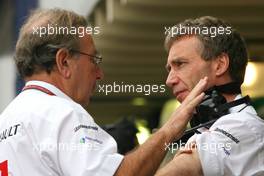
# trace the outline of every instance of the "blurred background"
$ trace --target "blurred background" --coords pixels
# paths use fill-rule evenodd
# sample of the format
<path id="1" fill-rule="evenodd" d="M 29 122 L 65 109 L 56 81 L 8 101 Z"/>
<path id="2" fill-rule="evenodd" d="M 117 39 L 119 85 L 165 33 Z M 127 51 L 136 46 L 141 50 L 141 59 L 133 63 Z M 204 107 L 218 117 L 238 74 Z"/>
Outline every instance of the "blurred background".
<path id="1" fill-rule="evenodd" d="M 243 87 L 243 95 L 249 94 L 254 99 L 254 104 L 260 116 L 264 117 L 264 0 L 252 0 L 248 1 L 238 0 L 224 0 L 220 1 L 202 0 L 92 0 L 0 0 L 0 16 L 1 20 L 0 31 L 0 89 L 0 113 L 20 90 L 23 85 L 23 81 L 17 76 L 15 67 L 12 59 L 15 45 L 19 29 L 25 19 L 31 10 L 37 8 L 49 8 L 58 7 L 72 10 L 87 17 L 88 21 L 94 26 L 100 27 L 100 34 L 94 36 L 95 43 L 103 58 L 103 62 L 102 66 L 105 74 L 104 80 L 100 81 L 100 85 L 104 85 L 116 83 L 118 84 L 141 85 L 156 85 L 160 86 L 164 85 L 167 75 L 165 67 L 167 56 L 163 46 L 165 34 L 165 27 L 169 27 L 187 18 L 194 18 L 206 15 L 214 16 L 225 20 L 231 23 L 235 28 L 239 30 L 246 40 L 250 55 L 250 62 L 247 68 L 245 80 Z M 102 92 L 96 91 L 89 106 L 86 107 L 88 111 L 94 118 L 97 123 L 103 126 L 111 132 L 116 127 L 112 124 L 117 122 L 121 128 L 133 121 L 136 129 L 132 130 L 132 135 L 136 133 L 138 142 L 141 143 L 148 137 L 153 128 L 157 128 L 166 121 L 172 111 L 179 105 L 170 92 L 167 87 L 165 92 L 145 94 L 134 92 L 110 93 L 106 95 Z"/>

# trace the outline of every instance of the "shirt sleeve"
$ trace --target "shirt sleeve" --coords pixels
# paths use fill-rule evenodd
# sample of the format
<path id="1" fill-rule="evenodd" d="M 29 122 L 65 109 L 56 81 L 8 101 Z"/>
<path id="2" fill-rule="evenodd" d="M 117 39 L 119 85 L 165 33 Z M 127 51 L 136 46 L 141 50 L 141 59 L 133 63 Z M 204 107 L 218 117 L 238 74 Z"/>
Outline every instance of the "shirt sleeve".
<path id="1" fill-rule="evenodd" d="M 201 163 L 204 176 L 221 175 L 223 175 L 223 170 L 222 170 L 224 163 L 223 158 L 225 157 L 220 150 L 216 148 L 217 140 L 216 140 L 214 135 L 216 135 L 209 132 L 205 132 L 201 134 L 196 136 L 196 143 L 199 156 Z"/>
<path id="2" fill-rule="evenodd" d="M 123 158 L 123 156 L 117 153 L 117 145 L 114 139 L 107 133 L 98 126 L 93 120 L 88 113 L 72 111 L 71 113 L 67 114 L 59 124 L 58 131 L 54 134 L 57 141 L 57 148 L 52 155 L 56 157 L 58 166 L 60 168 L 60 172 L 64 175 L 77 176 L 85 176 L 89 175 L 100 176 L 108 176 L 113 175 L 119 166 Z"/>
<path id="3" fill-rule="evenodd" d="M 263 148 L 258 141 L 257 135 L 254 131 L 254 127 L 251 128 L 249 124 L 245 121 L 241 120 L 240 121 L 242 113 L 240 113 L 240 116 L 232 115 L 220 119 L 211 127 L 209 131 L 204 132 L 201 134 L 197 135 L 195 140 L 197 145 L 197 149 L 201 163 L 204 176 L 220 175 L 237 175 L 241 176 L 245 175 L 254 175 L 258 173 L 263 166 L 261 166 L 260 158 L 263 153 Z"/>

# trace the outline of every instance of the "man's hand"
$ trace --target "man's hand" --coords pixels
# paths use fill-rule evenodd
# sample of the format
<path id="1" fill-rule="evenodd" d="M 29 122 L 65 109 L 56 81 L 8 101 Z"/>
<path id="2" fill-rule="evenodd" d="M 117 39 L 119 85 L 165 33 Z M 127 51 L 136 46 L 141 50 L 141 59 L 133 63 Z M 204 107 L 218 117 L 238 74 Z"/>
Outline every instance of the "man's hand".
<path id="1" fill-rule="evenodd" d="M 202 79 L 199 82 L 190 93 L 183 102 L 178 109 L 174 112 L 169 120 L 160 130 L 165 131 L 168 135 L 170 141 L 173 141 L 180 138 L 182 135 L 188 122 L 191 118 L 193 114 L 195 108 L 202 100 L 204 96 L 203 92 L 207 84 L 207 82 L 208 78 L 206 77 Z"/>
<path id="2" fill-rule="evenodd" d="M 116 172 L 114 176 L 124 176 L 122 175 L 131 176 L 150 176 L 154 175 L 156 171 L 164 157 L 166 152 L 164 148 L 166 143 L 174 142 L 173 141 L 181 136 L 185 128 L 193 113 L 194 109 L 202 99 L 205 94 L 201 92 L 205 89 L 207 82 L 207 78 L 205 78 L 200 81 L 186 98 L 182 104 L 173 114 L 171 118 L 161 129 L 156 132 L 143 144 L 136 150 L 126 155 L 123 160 Z"/>

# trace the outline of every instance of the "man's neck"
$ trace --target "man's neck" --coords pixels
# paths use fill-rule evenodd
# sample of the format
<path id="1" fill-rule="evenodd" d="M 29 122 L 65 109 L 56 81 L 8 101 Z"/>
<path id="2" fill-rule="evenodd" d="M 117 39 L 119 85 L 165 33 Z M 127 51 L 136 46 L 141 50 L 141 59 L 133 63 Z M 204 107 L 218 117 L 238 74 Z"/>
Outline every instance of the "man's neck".
<path id="1" fill-rule="evenodd" d="M 37 73 L 39 74 L 35 74 L 29 77 L 26 77 L 25 80 L 26 82 L 31 81 L 42 81 L 53 85 L 69 96 L 69 94 L 66 90 L 64 85 L 63 82 L 54 75 L 46 73 Z"/>
<path id="2" fill-rule="evenodd" d="M 226 72 L 225 75 L 224 75 L 220 78 L 219 76 L 217 80 L 215 83 L 215 85 L 219 86 L 222 85 L 232 82 L 232 80 L 228 74 Z M 222 93 L 222 94 L 225 98 L 227 102 L 229 102 L 234 101 L 236 97 L 238 94 L 230 94 Z"/>
<path id="3" fill-rule="evenodd" d="M 236 97 L 238 94 L 222 94 L 225 98 L 227 102 L 229 102 L 234 101 Z"/>

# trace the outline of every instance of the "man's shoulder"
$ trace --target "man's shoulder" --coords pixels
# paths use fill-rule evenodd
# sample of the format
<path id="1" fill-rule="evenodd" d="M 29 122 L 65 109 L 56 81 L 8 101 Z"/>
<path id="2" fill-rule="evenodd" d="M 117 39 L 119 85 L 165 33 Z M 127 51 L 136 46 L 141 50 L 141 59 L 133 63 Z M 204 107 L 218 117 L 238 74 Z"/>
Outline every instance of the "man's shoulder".
<path id="1" fill-rule="evenodd" d="M 39 106 L 46 110 L 53 111 L 62 111 L 60 110 L 67 111 L 77 111 L 82 112 L 86 111 L 82 108 L 82 106 L 72 100 L 67 99 L 62 97 L 56 96 L 52 96 L 45 94 L 38 93 L 34 95 L 34 94 L 31 93 L 31 95 L 27 95 L 27 94 L 21 96 L 20 101 L 21 99 L 21 103 L 19 103 L 23 106 L 22 104 L 25 103 L 31 106 L 33 106 L 37 108 Z"/>
<path id="2" fill-rule="evenodd" d="M 263 169 L 261 164 L 259 162 L 263 154 L 264 134 L 264 121 L 259 117 L 257 115 L 253 107 L 249 106 L 243 110 L 239 112 L 233 112 L 224 116 L 220 118 L 212 125 L 210 129 L 201 133 L 197 135 L 192 138 L 196 141 L 198 151 L 204 174 L 205 175 L 224 175 L 224 172 L 231 172 L 227 175 L 235 175 L 233 173 L 241 173 L 238 175 L 250 175 L 257 170 Z M 238 160 L 238 158 L 243 158 L 242 162 L 237 167 L 232 164 L 230 164 Z M 240 152 L 242 151 L 248 151 L 246 152 Z M 250 168 L 246 170 L 244 168 Z M 213 165 L 216 167 L 211 167 Z"/>
<path id="3" fill-rule="evenodd" d="M 253 135 L 251 134 L 257 135 L 262 138 L 264 139 L 264 120 L 259 117 L 255 112 L 254 108 L 250 105 L 245 111 L 237 112 L 228 114 L 220 118 L 211 126 L 210 130 L 215 130 L 224 129 L 231 132 L 241 134 Z"/>
<path id="4" fill-rule="evenodd" d="M 236 112 L 230 113 L 219 118 L 213 125 L 213 126 L 221 124 L 229 124 L 244 123 L 248 123 L 259 124 L 264 125 L 264 120 L 260 118 L 257 114 L 255 110 L 252 106 L 249 106 L 245 108 L 246 109 L 238 112 Z"/>
<path id="5" fill-rule="evenodd" d="M 66 117 L 70 115 L 80 116 L 84 116 L 88 117 L 92 119 L 86 110 L 80 105 L 70 100 L 56 96 L 52 96 L 48 95 L 31 92 L 30 95 L 25 92 L 25 93 L 19 95 L 9 104 L 7 108 L 3 111 L 2 116 L 8 118 L 9 120 L 30 121 L 39 121 L 43 120 L 48 121 L 52 123 L 56 123 Z"/>

